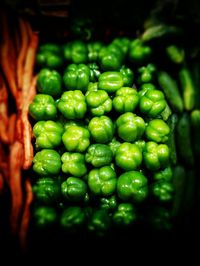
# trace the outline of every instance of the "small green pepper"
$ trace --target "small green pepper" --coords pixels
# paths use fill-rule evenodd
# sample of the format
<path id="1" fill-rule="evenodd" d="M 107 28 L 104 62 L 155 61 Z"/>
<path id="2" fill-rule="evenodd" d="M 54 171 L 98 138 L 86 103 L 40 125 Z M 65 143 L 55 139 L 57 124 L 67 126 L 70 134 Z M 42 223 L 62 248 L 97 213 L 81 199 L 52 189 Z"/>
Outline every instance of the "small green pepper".
<path id="1" fill-rule="evenodd" d="M 46 94 L 50 95 L 54 97 L 58 97 L 61 95 L 62 91 L 62 80 L 61 76 L 57 71 L 53 70 L 46 69 L 42 69 L 39 73 L 38 75 L 37 82 L 37 89 L 39 93 Z"/>
<path id="2" fill-rule="evenodd" d="M 156 182 L 152 184 L 151 185 L 151 192 L 152 194 L 158 201 L 163 202 L 167 202 L 172 200 L 173 199 L 174 187 L 172 183 L 168 181 L 164 180 Z"/>
<path id="3" fill-rule="evenodd" d="M 146 177 L 140 172 L 136 171 L 128 171 L 119 176 L 119 177 L 117 181 L 117 192 L 120 199 L 127 201 L 127 200 L 132 201 L 138 203 L 143 201 L 147 198 L 148 194 L 148 181 Z"/>
<path id="4" fill-rule="evenodd" d="M 88 175 L 88 185 L 93 194 L 105 197 L 112 195 L 115 191 L 116 190 L 117 178 L 115 171 L 109 166 L 103 166 L 103 167 L 96 169 L 91 170 Z"/>
<path id="5" fill-rule="evenodd" d="M 77 177 L 81 177 L 85 175 L 87 171 L 87 168 L 86 168 L 84 155 L 80 153 L 76 153 L 66 152 L 61 156 L 62 166 L 62 171 L 67 174 L 69 173 L 71 175 Z"/>
<path id="6" fill-rule="evenodd" d="M 132 69 L 129 68 L 124 65 L 120 68 L 120 73 L 122 74 L 123 80 L 123 86 L 126 87 L 131 87 L 133 86 L 134 74 L 132 70 Z"/>
<path id="7" fill-rule="evenodd" d="M 126 112 L 118 117 L 116 121 L 117 131 L 119 137 L 125 141 L 129 142 L 133 142 L 138 139 L 142 136 L 145 130 L 145 124 L 144 119 L 130 112 Z"/>
<path id="8" fill-rule="evenodd" d="M 62 211 L 60 218 L 60 225 L 64 228 L 71 231 L 76 231 L 76 230 L 81 228 L 84 224 L 86 220 L 86 216 L 85 213 L 81 207 L 77 206 L 70 206 L 66 208 Z"/>
<path id="9" fill-rule="evenodd" d="M 57 151 L 50 149 L 44 149 L 36 153 L 33 159 L 33 170 L 39 175 L 44 176 L 55 175 L 59 174 L 61 167 L 61 159 L 59 154 Z"/>
<path id="10" fill-rule="evenodd" d="M 129 49 L 130 41 L 130 39 L 126 37 L 115 37 L 117 38 L 113 39 L 112 44 L 113 44 L 119 47 L 122 51 L 124 55 L 126 55 Z"/>
<path id="11" fill-rule="evenodd" d="M 117 209 L 113 214 L 113 220 L 114 224 L 118 225 L 119 226 L 125 225 L 126 226 L 132 225 L 136 220 L 137 218 L 136 211 L 133 205 L 134 204 L 128 203 L 122 203 L 120 204 L 119 204 Z"/>
<path id="12" fill-rule="evenodd" d="M 146 143 L 143 153 L 143 156 L 144 162 L 147 168 L 153 171 L 156 171 L 160 169 L 161 168 L 166 168 L 169 162 L 169 158 L 170 154 L 168 146 L 165 144 L 158 144 L 154 142 L 150 141 Z"/>
<path id="13" fill-rule="evenodd" d="M 172 181 L 173 175 L 173 171 L 171 167 L 169 166 L 157 172 L 154 172 L 153 175 L 153 180 L 158 181 L 164 180 L 167 181 Z"/>
<path id="14" fill-rule="evenodd" d="M 61 191 L 64 198 L 70 201 L 74 202 L 83 201 L 86 196 L 87 190 L 87 186 L 85 182 L 81 179 L 76 177 L 68 177 L 61 185 Z"/>
<path id="15" fill-rule="evenodd" d="M 161 119 L 154 119 L 150 121 L 146 127 L 145 133 L 148 140 L 154 141 L 158 143 L 163 142 L 163 143 L 167 141 L 168 140 L 168 136 L 170 132 L 170 129 L 168 125 Z"/>
<path id="16" fill-rule="evenodd" d="M 93 139 L 97 142 L 100 143 L 106 143 L 112 140 L 114 133 L 114 126 L 112 120 L 107 116 L 102 116 L 98 117 L 93 117 L 90 121 L 88 127 L 89 130 Z"/>
<path id="17" fill-rule="evenodd" d="M 49 120 L 50 121 L 40 121 L 35 124 L 33 128 L 33 133 L 36 138 L 36 147 L 39 148 L 46 148 L 52 149 L 60 145 L 62 141 L 62 135 L 64 130 L 61 124 L 57 123 L 53 121 Z"/>
<path id="18" fill-rule="evenodd" d="M 115 159 L 117 165 L 121 168 L 127 171 L 132 170 L 134 170 L 140 166 L 142 162 L 142 153 L 140 149 L 136 144 L 132 144 L 127 142 L 124 142 L 124 143 L 120 145 L 116 152 Z"/>
<path id="19" fill-rule="evenodd" d="M 85 155 L 85 158 L 86 162 L 91 164 L 95 167 L 100 167 L 105 165 L 109 165 L 111 163 L 113 156 L 112 150 L 111 150 L 109 146 L 104 144 L 101 144 L 97 143 L 99 144 L 94 144 L 90 145 Z"/>
<path id="20" fill-rule="evenodd" d="M 99 41 L 94 41 L 96 42 L 91 42 L 87 44 L 88 54 L 88 61 L 91 62 L 96 62 L 98 60 L 99 54 L 100 51 L 103 46 L 103 43 Z"/>
<path id="21" fill-rule="evenodd" d="M 106 71 L 108 72 L 103 72 L 99 77 L 98 83 L 98 87 L 100 90 L 104 90 L 109 93 L 111 93 L 115 92 L 119 89 L 124 85 L 123 77 L 122 73 L 115 71 Z"/>
<path id="22" fill-rule="evenodd" d="M 88 91 L 86 94 L 86 102 L 92 115 L 97 116 L 101 116 L 111 111 L 112 109 L 112 101 L 106 91 L 100 90 L 96 90 L 98 91 Z"/>
<path id="23" fill-rule="evenodd" d="M 112 211 L 116 209 L 118 204 L 117 203 L 117 198 L 115 194 L 109 197 L 101 197 L 100 200 L 100 208 L 105 209 L 108 211 Z"/>
<path id="24" fill-rule="evenodd" d="M 114 98 L 113 99 L 113 106 L 116 111 L 120 113 L 131 112 L 133 112 L 137 106 L 139 102 L 139 97 L 137 92 L 135 89 L 127 87 L 123 87 L 119 89 L 118 89 Z"/>
<path id="25" fill-rule="evenodd" d="M 44 94 L 37 94 L 29 106 L 29 113 L 34 119 L 38 121 L 41 120 L 53 120 L 56 118 L 57 114 L 57 109 L 55 103 L 55 102 L 52 96 Z"/>
<path id="26" fill-rule="evenodd" d="M 62 137 L 62 140 L 64 145 L 68 152 L 69 151 L 84 152 L 88 147 L 90 144 L 90 132 L 85 128 L 80 126 L 72 125 L 67 128 Z"/>
<path id="27" fill-rule="evenodd" d="M 58 102 L 58 108 L 59 110 L 65 118 L 70 119 L 80 119 L 84 117 L 87 110 L 87 106 L 86 104 L 85 97 L 81 91 L 79 90 L 73 90 L 75 91 L 70 91 L 64 92 Z"/>
<path id="28" fill-rule="evenodd" d="M 152 53 L 152 48 L 146 44 L 145 44 L 138 38 L 135 39 L 130 42 L 129 53 L 128 55 L 131 62 L 132 61 L 134 63 L 141 64 L 147 61 L 150 57 Z"/>
<path id="29" fill-rule="evenodd" d="M 47 206 L 37 206 L 33 211 L 34 222 L 38 228 L 44 228 L 53 225 L 57 221 L 58 215 L 56 211 L 53 207 Z"/>
<path id="30" fill-rule="evenodd" d="M 154 74 L 156 70 L 156 66 L 153 64 L 148 64 L 147 66 L 143 66 L 138 69 L 138 73 L 140 74 L 138 78 L 138 82 L 139 84 L 144 83 L 149 83 L 153 81 L 154 79 Z"/>
<path id="31" fill-rule="evenodd" d="M 69 65 L 68 65 L 64 73 L 63 79 L 65 86 L 67 90 L 80 90 L 84 92 L 86 91 L 90 80 L 90 70 L 88 66 L 84 64 L 71 64 Z"/>

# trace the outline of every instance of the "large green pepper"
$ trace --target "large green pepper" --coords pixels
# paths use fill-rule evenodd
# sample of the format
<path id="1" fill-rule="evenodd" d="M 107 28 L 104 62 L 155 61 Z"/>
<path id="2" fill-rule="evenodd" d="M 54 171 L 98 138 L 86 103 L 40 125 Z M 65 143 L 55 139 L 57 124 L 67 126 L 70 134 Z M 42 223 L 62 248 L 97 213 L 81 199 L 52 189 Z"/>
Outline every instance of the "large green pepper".
<path id="1" fill-rule="evenodd" d="M 141 172 L 137 171 L 128 171 L 119 176 L 119 177 L 117 181 L 117 192 L 119 197 L 123 200 L 128 201 L 126 200 L 132 201 L 138 203 L 143 201 L 147 198 L 148 194 L 148 181 L 147 179 Z"/>
<path id="2" fill-rule="evenodd" d="M 63 79 L 65 86 L 67 90 L 80 90 L 85 92 L 87 89 L 90 79 L 90 70 L 88 66 L 84 64 L 71 64 L 69 65 L 68 65 L 64 73 Z"/>
<path id="3" fill-rule="evenodd" d="M 85 101 L 85 97 L 81 91 L 79 90 L 73 90 L 75 91 L 70 91 L 64 92 L 58 102 L 58 108 L 59 110 L 65 118 L 70 119 L 80 119 L 84 117 L 87 110 L 87 106 Z"/>
<path id="4" fill-rule="evenodd" d="M 154 141 L 158 143 L 162 142 L 163 143 L 167 141 L 168 140 L 168 136 L 170 132 L 170 129 L 168 125 L 161 119 L 154 119 L 150 121 L 146 127 L 145 133 L 148 140 Z"/>
<path id="5" fill-rule="evenodd" d="M 104 90 L 109 93 L 111 93 L 115 92 L 122 87 L 124 83 L 123 79 L 123 75 L 119 72 L 115 71 L 106 71 L 108 72 L 103 72 L 99 77 L 98 83 L 98 87 L 100 90 Z"/>
<path id="6" fill-rule="evenodd" d="M 101 116 L 111 111 L 112 109 L 112 101 L 106 91 L 100 90 L 96 90 L 98 91 L 88 91 L 86 94 L 86 101 L 90 111 L 94 116 Z"/>
<path id="7" fill-rule="evenodd" d="M 107 116 L 101 116 L 99 117 L 93 117 L 90 121 L 88 125 L 88 128 L 90 132 L 92 137 L 96 142 L 101 143 L 106 143 L 112 140 L 114 133 L 114 126 L 111 119 Z"/>
<path id="8" fill-rule="evenodd" d="M 96 62 L 98 60 L 99 54 L 100 51 L 103 46 L 103 43 L 99 41 L 94 41 L 96 42 L 91 42 L 87 44 L 88 54 L 88 61 L 91 62 Z"/>
<path id="9" fill-rule="evenodd" d="M 144 162 L 147 168 L 153 171 L 156 171 L 162 168 L 164 168 L 168 165 L 169 161 L 170 152 L 168 146 L 165 144 L 158 144 L 152 141 L 150 141 L 146 143 L 143 153 L 143 156 Z"/>
<path id="10" fill-rule="evenodd" d="M 33 169 L 38 175 L 45 176 L 50 176 L 59 174 L 61 167 L 61 159 L 59 154 L 57 151 L 50 149 L 44 149 L 36 153 L 33 159 Z"/>
<path id="11" fill-rule="evenodd" d="M 133 142 L 138 139 L 142 136 L 145 130 L 145 124 L 144 119 L 130 112 L 126 112 L 118 117 L 116 121 L 117 131 L 119 137 L 125 141 L 129 142 Z"/>
<path id="12" fill-rule="evenodd" d="M 55 102 L 52 96 L 44 94 L 37 94 L 29 106 L 29 114 L 36 120 L 53 120 L 56 118 L 57 114 L 57 109 L 55 103 Z"/>
<path id="13" fill-rule="evenodd" d="M 113 220 L 114 224 L 119 225 L 117 226 L 127 225 L 125 226 L 133 225 L 133 224 L 136 220 L 137 219 L 136 210 L 133 205 L 134 204 L 128 203 L 120 203 L 117 208 L 117 209 L 113 214 Z"/>
<path id="14" fill-rule="evenodd" d="M 121 168 L 127 171 L 136 169 L 141 165 L 142 161 L 142 153 L 140 149 L 136 144 L 132 144 L 127 142 L 124 142 L 124 143 L 120 145 L 116 152 L 115 159 L 116 164 Z"/>
<path id="15" fill-rule="evenodd" d="M 109 146 L 104 144 L 101 144 L 97 143 L 99 144 L 94 144 L 90 145 L 85 155 L 85 158 L 86 162 L 91 164 L 95 167 L 99 167 L 103 166 L 108 165 L 111 163 L 113 156 L 112 150 L 111 150 Z"/>
<path id="16" fill-rule="evenodd" d="M 62 166 L 62 170 L 63 172 L 68 174 L 68 173 L 73 176 L 77 177 L 81 177 L 85 175 L 87 171 L 87 168 L 86 168 L 84 155 L 80 153 L 76 153 L 66 152 L 61 156 Z"/>
<path id="17" fill-rule="evenodd" d="M 63 46 L 63 55 L 66 60 L 73 63 L 77 64 L 86 63 L 88 59 L 88 53 L 86 44 L 83 41 L 79 40 L 75 40 L 68 43 Z"/>
<path id="18" fill-rule="evenodd" d="M 68 177 L 61 185 L 61 190 L 63 197 L 67 200 L 74 202 L 82 201 L 85 199 L 87 191 L 87 186 L 85 182 L 81 179 L 76 177 Z"/>
<path id="19" fill-rule="evenodd" d="M 109 166 L 103 166 L 103 167 L 96 169 L 91 170 L 88 175 L 88 185 L 93 194 L 105 197 L 112 195 L 115 191 L 116 190 L 117 178 L 115 171 Z"/>
<path id="20" fill-rule="evenodd" d="M 53 70 L 46 69 L 42 69 L 39 73 L 37 80 L 37 89 L 39 93 L 46 94 L 50 95 L 54 97 L 58 97 L 61 95 L 62 91 L 62 80 L 61 76 L 57 71 Z"/>
<path id="21" fill-rule="evenodd" d="M 62 141 L 62 135 L 64 130 L 61 124 L 57 123 L 53 121 L 49 120 L 50 121 L 40 121 L 35 124 L 33 128 L 33 133 L 36 138 L 36 147 L 39 148 L 47 148 L 52 149 L 60 145 Z"/>
<path id="22" fill-rule="evenodd" d="M 62 137 L 62 139 L 63 143 L 67 150 L 68 151 L 84 152 L 88 147 L 90 144 L 90 132 L 85 128 L 80 126 L 72 125 L 67 128 Z"/>
<path id="23" fill-rule="evenodd" d="M 114 98 L 113 99 L 113 106 L 116 111 L 120 113 L 131 112 L 133 112 L 137 106 L 139 102 L 139 97 L 137 92 L 135 89 L 127 87 L 122 87 L 116 91 L 116 94 Z"/>

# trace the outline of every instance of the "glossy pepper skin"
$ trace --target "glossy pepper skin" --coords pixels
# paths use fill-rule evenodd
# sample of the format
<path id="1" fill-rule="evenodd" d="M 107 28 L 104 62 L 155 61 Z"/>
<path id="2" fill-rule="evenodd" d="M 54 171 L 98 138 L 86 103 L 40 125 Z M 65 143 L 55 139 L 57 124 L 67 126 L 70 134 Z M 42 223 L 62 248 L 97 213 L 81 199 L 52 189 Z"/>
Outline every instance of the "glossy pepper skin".
<path id="1" fill-rule="evenodd" d="M 117 46 L 121 49 L 124 55 L 126 55 L 128 52 L 130 43 L 130 39 L 126 37 L 115 37 L 117 38 L 113 39 L 112 44 L 113 44 Z"/>
<path id="2" fill-rule="evenodd" d="M 63 79 L 65 86 L 67 90 L 80 90 L 84 92 L 86 91 L 90 80 L 90 70 L 88 66 L 84 64 L 71 64 L 69 65 L 68 65 L 64 73 Z"/>
<path id="3" fill-rule="evenodd" d="M 128 55 L 131 62 L 132 61 L 134 63 L 141 64 L 146 62 L 150 57 L 152 53 L 152 48 L 146 44 L 143 43 L 140 39 L 136 38 L 137 39 L 132 40 L 130 44 L 129 51 Z"/>
<path id="4" fill-rule="evenodd" d="M 139 84 L 144 83 L 148 83 L 153 82 L 155 74 L 156 68 L 154 64 L 148 64 L 147 66 L 143 66 L 138 69 L 138 73 L 140 74 L 138 80 L 138 82 Z"/>
<path id="5" fill-rule="evenodd" d="M 147 198 L 148 194 L 148 181 L 147 179 L 141 172 L 137 171 L 128 171 L 119 176 L 119 177 L 117 181 L 117 191 L 119 198 L 126 201 L 128 200 L 134 202 L 138 202 L 138 203 L 143 201 Z"/>
<path id="6" fill-rule="evenodd" d="M 112 211 L 116 209 L 118 205 L 117 199 L 116 195 L 113 195 L 109 197 L 101 197 L 100 200 L 100 208 L 105 209 L 108 211 Z"/>
<path id="7" fill-rule="evenodd" d="M 94 233 L 99 236 L 103 236 L 110 227 L 111 225 L 111 218 L 110 218 L 108 213 L 107 210 L 103 209 L 97 209 L 99 210 L 94 210 L 88 222 L 88 228 L 89 232 Z"/>
<path id="8" fill-rule="evenodd" d="M 120 73 L 122 74 L 123 80 L 123 86 L 126 87 L 131 87 L 133 86 L 134 74 L 132 70 L 130 70 L 132 69 L 125 66 L 122 66 L 120 69 Z"/>
<path id="9" fill-rule="evenodd" d="M 57 44 L 53 43 L 48 43 L 40 45 L 36 56 L 36 62 L 37 66 L 42 67 L 40 68 L 58 69 L 63 65 L 64 61 L 62 55 L 62 51 L 61 47 Z"/>
<path id="10" fill-rule="evenodd" d="M 67 200 L 74 202 L 83 201 L 86 196 L 87 190 L 87 186 L 85 182 L 81 179 L 76 177 L 71 177 L 73 176 L 69 177 L 61 184 L 61 190 L 63 197 Z"/>
<path id="11" fill-rule="evenodd" d="M 141 165 L 142 161 L 142 153 L 140 149 L 136 144 L 132 144 L 127 142 L 123 142 L 119 147 L 116 152 L 115 159 L 116 164 L 121 168 L 127 171 L 134 170 L 138 168 Z"/>
<path id="12" fill-rule="evenodd" d="M 130 112 L 126 112 L 118 117 L 116 121 L 117 132 L 119 137 L 125 141 L 129 142 L 133 142 L 138 139 L 141 138 L 145 130 L 145 124 L 144 119 Z"/>
<path id="13" fill-rule="evenodd" d="M 151 192 L 152 194 L 158 201 L 163 202 L 167 202 L 172 200 L 173 198 L 174 191 L 174 187 L 172 183 L 168 181 L 163 180 L 163 181 L 156 182 L 151 185 Z"/>
<path id="14" fill-rule="evenodd" d="M 103 43 L 99 41 L 94 41 L 96 42 L 91 42 L 87 44 L 88 54 L 88 61 L 91 62 L 96 62 L 98 60 L 99 54 L 100 51 L 103 46 Z"/>
<path id="15" fill-rule="evenodd" d="M 40 121 L 35 124 L 33 128 L 33 133 L 36 139 L 36 147 L 39 148 L 48 149 L 52 149 L 60 145 L 62 141 L 62 135 L 64 130 L 61 124 L 58 123 L 50 120 L 46 121 Z"/>
<path id="16" fill-rule="evenodd" d="M 156 86 L 152 83 L 145 83 L 141 85 L 139 89 L 138 94 L 140 98 L 145 95 L 148 91 L 151 91 L 156 89 Z"/>
<path id="17" fill-rule="evenodd" d="M 114 133 L 114 126 L 112 120 L 107 116 L 102 116 L 98 117 L 93 117 L 90 121 L 88 125 L 88 128 L 91 134 L 91 137 L 98 143 L 107 143 L 112 140 Z"/>
<path id="18" fill-rule="evenodd" d="M 56 70 L 42 69 L 39 73 L 37 80 L 37 89 L 39 93 L 51 95 L 51 96 L 55 97 L 55 98 L 60 96 L 62 92 L 62 80 L 61 76 Z"/>
<path id="19" fill-rule="evenodd" d="M 58 109 L 62 114 L 65 118 L 70 119 L 81 119 L 84 117 L 87 110 L 87 107 L 84 94 L 79 90 L 75 90 L 73 91 L 67 91 L 62 94 L 61 97 L 58 102 Z"/>
<path id="20" fill-rule="evenodd" d="M 59 173 L 61 169 L 61 159 L 59 154 L 57 151 L 50 149 L 42 149 L 42 150 L 36 153 L 33 159 L 33 169 L 38 175 L 43 176 L 51 176 L 59 174 Z"/>
<path id="21" fill-rule="evenodd" d="M 156 171 L 167 166 L 169 162 L 169 156 L 170 154 L 168 146 L 165 144 L 159 144 L 155 142 L 151 141 L 150 141 L 146 143 L 143 153 L 143 156 L 144 162 L 147 168 L 153 171 Z"/>
<path id="22" fill-rule="evenodd" d="M 75 64 L 79 64 L 86 63 L 88 59 L 88 55 L 87 48 L 86 44 L 83 41 L 79 40 L 76 40 L 69 42 L 63 46 L 63 55 L 66 60 Z"/>
<path id="23" fill-rule="evenodd" d="M 107 93 L 111 93 L 115 92 L 119 89 L 124 85 L 123 77 L 122 73 L 115 71 L 106 71 L 108 72 L 104 72 L 99 76 L 98 83 L 98 88 L 107 92 Z"/>
<path id="24" fill-rule="evenodd" d="M 59 201 L 61 195 L 60 184 L 57 179 L 49 177 L 42 177 L 44 178 L 39 178 L 33 186 L 33 192 L 36 198 L 36 200 L 48 205 L 48 204 L 50 205 Z"/>
<path id="25" fill-rule="evenodd" d="M 168 136 L 170 132 L 170 129 L 168 125 L 161 119 L 152 119 L 148 124 L 145 131 L 146 136 L 148 140 L 154 141 L 158 143 L 163 143 L 167 141 L 168 140 Z"/>
<path id="26" fill-rule="evenodd" d="M 29 113 L 36 121 L 45 120 L 53 120 L 56 118 L 57 114 L 57 110 L 55 102 L 52 96 L 44 94 L 37 94 L 29 106 Z"/>
<path id="27" fill-rule="evenodd" d="M 67 174 L 69 174 L 75 177 L 81 177 L 85 175 L 87 171 L 87 169 L 85 163 L 85 158 L 83 154 L 74 152 L 75 153 L 70 152 L 66 152 L 61 156 L 62 166 L 62 171 Z"/>
<path id="28" fill-rule="evenodd" d="M 113 99 L 113 106 L 116 111 L 120 113 L 131 112 L 133 112 L 137 106 L 139 102 L 139 97 L 137 92 L 135 89 L 128 87 L 123 87 L 119 89 L 118 89 L 114 98 Z"/>
<path id="29" fill-rule="evenodd" d="M 95 91 L 88 91 L 85 96 L 87 105 L 89 108 L 89 110 L 93 116 L 101 116 L 105 114 L 110 112 L 112 109 L 112 101 L 107 92 L 102 90 L 99 90 Z"/>
<path id="30" fill-rule="evenodd" d="M 112 151 L 108 145 L 97 143 L 98 144 L 93 144 L 89 146 L 85 155 L 85 160 L 86 162 L 91 164 L 95 167 L 99 167 L 103 166 L 108 165 L 111 163 L 113 156 L 113 155 Z"/>
<path id="31" fill-rule="evenodd" d="M 67 150 L 68 151 L 83 152 L 87 149 L 90 144 L 90 132 L 85 128 L 80 126 L 72 125 L 67 128 L 62 136 L 62 140 L 64 145 Z"/>
<path id="32" fill-rule="evenodd" d="M 72 206 L 65 208 L 61 214 L 60 219 L 60 223 L 62 227 L 62 228 L 67 229 L 71 231 L 75 231 L 84 225 L 84 224 L 86 220 L 86 216 L 82 208 L 78 206 Z"/>
<path id="33" fill-rule="evenodd" d="M 154 118 L 162 113 L 162 112 L 166 107 L 167 103 L 166 102 L 165 97 L 162 91 L 156 90 L 148 90 L 144 95 L 140 97 L 139 106 L 141 112 L 149 116 L 150 117 Z"/>
<path id="34" fill-rule="evenodd" d="M 154 172 L 153 175 L 153 180 L 155 181 L 159 181 L 163 180 L 168 181 L 172 181 L 173 175 L 173 171 L 171 167 L 172 166 L 169 166 L 157 172 Z"/>
<path id="35" fill-rule="evenodd" d="M 117 178 L 115 171 L 109 166 L 103 166 L 103 167 L 96 169 L 91 170 L 88 175 L 88 185 L 90 189 L 93 194 L 106 197 L 112 195 L 115 191 L 116 190 Z"/>
<path id="36" fill-rule="evenodd" d="M 113 220 L 114 224 L 118 225 L 119 226 L 125 225 L 126 226 L 132 225 L 136 220 L 137 218 L 136 211 L 133 205 L 134 204 L 128 203 L 120 203 L 117 208 L 117 209 L 113 214 Z"/>
<path id="37" fill-rule="evenodd" d="M 33 212 L 33 216 L 35 221 L 36 226 L 39 228 L 45 228 L 49 226 L 51 226 L 56 223 L 58 216 L 57 212 L 56 211 L 53 207 L 47 206 L 39 206 L 35 208 Z"/>

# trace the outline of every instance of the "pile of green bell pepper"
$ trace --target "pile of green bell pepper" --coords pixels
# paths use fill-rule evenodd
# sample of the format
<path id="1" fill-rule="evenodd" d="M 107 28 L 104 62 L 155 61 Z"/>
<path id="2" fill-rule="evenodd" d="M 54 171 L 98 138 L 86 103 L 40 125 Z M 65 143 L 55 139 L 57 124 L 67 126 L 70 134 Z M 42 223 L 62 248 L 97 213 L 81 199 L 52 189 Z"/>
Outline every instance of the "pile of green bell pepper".
<path id="1" fill-rule="evenodd" d="M 154 55 L 154 41 L 165 34 L 165 29 L 151 26 L 139 37 L 117 37 L 108 43 L 101 40 L 89 41 L 81 39 L 72 40 L 62 45 L 58 45 L 50 43 L 40 45 L 37 57 L 38 78 L 37 83 L 37 94 L 29 107 L 29 114 L 32 120 L 34 151 L 32 182 L 34 195 L 34 204 L 32 216 L 35 225 L 41 228 L 55 226 L 74 232 L 85 230 L 98 235 L 104 235 L 109 230 L 132 226 L 136 223 L 148 223 L 159 229 L 167 229 L 171 228 L 173 220 L 183 209 L 183 203 L 176 195 L 180 195 L 188 184 L 182 176 L 187 176 L 188 172 L 192 170 L 195 163 L 194 156 L 200 155 L 199 147 L 194 146 L 191 136 L 190 125 L 196 132 L 200 132 L 200 108 L 195 102 L 195 85 L 192 79 L 192 75 L 185 61 L 185 52 L 183 47 L 179 48 L 176 44 L 166 44 L 162 49 L 165 54 L 163 58 L 176 65 L 179 75 L 170 74 L 170 69 L 164 67 Z M 199 142 L 197 133 L 194 141 Z"/>

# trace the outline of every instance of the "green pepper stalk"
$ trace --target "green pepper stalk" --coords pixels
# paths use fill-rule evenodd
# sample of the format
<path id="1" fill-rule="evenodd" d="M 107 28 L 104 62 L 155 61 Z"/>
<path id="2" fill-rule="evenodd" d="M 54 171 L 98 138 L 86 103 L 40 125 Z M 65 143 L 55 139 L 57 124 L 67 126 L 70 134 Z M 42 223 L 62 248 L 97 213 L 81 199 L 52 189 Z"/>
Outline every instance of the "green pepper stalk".
<path id="1" fill-rule="evenodd" d="M 88 175 L 88 185 L 90 189 L 93 194 L 105 197 L 112 195 L 115 191 L 116 190 L 117 178 L 115 171 L 109 166 L 103 166 L 103 167 L 96 169 L 91 170 Z"/>
<path id="2" fill-rule="evenodd" d="M 137 171 L 128 171 L 119 176 L 119 177 L 117 181 L 117 193 L 120 199 L 127 201 L 130 201 L 134 202 L 139 203 L 143 201 L 147 198 L 148 194 L 148 181 L 147 179 L 141 172 Z"/>
<path id="3" fill-rule="evenodd" d="M 80 177 L 84 176 L 87 172 L 87 169 L 85 163 L 85 158 L 83 154 L 79 153 L 66 152 L 61 156 L 62 166 L 62 171 L 67 174 L 69 174 L 76 177 Z"/>
<path id="4" fill-rule="evenodd" d="M 86 162 L 91 164 L 95 167 L 99 167 L 103 166 L 108 165 L 110 164 L 113 158 L 113 154 L 112 151 L 108 145 L 102 144 L 96 143 L 98 144 L 93 144 L 89 146 L 85 155 L 85 160 Z"/>
<path id="5" fill-rule="evenodd" d="M 61 95 L 62 91 L 62 80 L 61 76 L 57 71 L 53 70 L 46 69 L 42 69 L 39 73 L 37 80 L 37 88 L 38 92 L 42 94 L 46 94 L 50 95 L 54 97 L 58 97 Z"/>
<path id="6" fill-rule="evenodd" d="M 58 108 L 59 110 L 65 118 L 70 119 L 80 119 L 84 117 L 86 113 L 87 109 L 86 100 L 85 102 L 85 97 L 82 92 L 83 91 L 77 90 L 73 90 L 75 91 L 70 91 L 64 92 L 58 102 Z"/>
<path id="7" fill-rule="evenodd" d="M 52 96 L 44 94 L 37 94 L 29 106 L 29 113 L 36 121 L 45 120 L 53 120 L 56 118 L 57 114 L 57 110 L 55 102 Z"/>

